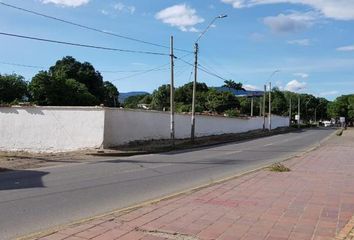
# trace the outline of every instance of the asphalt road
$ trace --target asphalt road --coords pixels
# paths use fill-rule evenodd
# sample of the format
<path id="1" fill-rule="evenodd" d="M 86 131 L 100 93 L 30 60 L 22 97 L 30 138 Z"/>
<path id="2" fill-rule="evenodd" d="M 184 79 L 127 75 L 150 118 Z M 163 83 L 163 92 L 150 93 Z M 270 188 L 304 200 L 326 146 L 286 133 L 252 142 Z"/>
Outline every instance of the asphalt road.
<path id="1" fill-rule="evenodd" d="M 11 172 L 0 174 L 0 240 L 10 239 L 54 226 L 69 223 L 73 221 L 125 207 L 147 200 L 163 196 L 229 176 L 255 169 L 300 153 L 319 143 L 334 131 L 330 129 L 318 129 L 273 136 L 239 143 L 226 144 L 195 150 L 106 159 L 87 163 L 69 164 L 54 167 L 23 171 Z"/>

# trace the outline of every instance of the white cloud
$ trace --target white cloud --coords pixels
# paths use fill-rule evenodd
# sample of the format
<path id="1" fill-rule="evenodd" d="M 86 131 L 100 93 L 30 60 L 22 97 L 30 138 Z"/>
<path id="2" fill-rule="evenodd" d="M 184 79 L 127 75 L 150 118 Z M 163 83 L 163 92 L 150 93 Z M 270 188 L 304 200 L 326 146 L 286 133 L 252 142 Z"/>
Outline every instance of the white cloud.
<path id="1" fill-rule="evenodd" d="M 345 46 L 337 48 L 337 51 L 354 51 L 354 45 L 348 45 L 350 46 Z"/>
<path id="2" fill-rule="evenodd" d="M 303 78 L 304 79 L 308 78 L 309 76 L 309 74 L 305 73 L 295 73 L 292 75 Z"/>
<path id="3" fill-rule="evenodd" d="M 126 5 L 121 2 L 116 3 L 113 7 L 116 10 L 120 12 L 127 12 L 131 14 L 134 14 L 136 10 L 136 7 L 132 5 Z"/>
<path id="4" fill-rule="evenodd" d="M 189 31 L 194 32 L 199 31 L 194 26 L 198 24 L 204 22 L 204 19 L 198 16 L 196 10 L 192 8 L 185 4 L 181 4 L 179 5 L 175 5 L 162 10 L 155 15 L 155 18 L 163 22 L 172 26 L 177 27 L 182 31 Z"/>
<path id="5" fill-rule="evenodd" d="M 328 18 L 339 20 L 354 20 L 354 0 L 220 0 L 225 3 L 230 4 L 235 8 L 239 8 L 252 7 L 257 5 L 285 3 L 306 5 L 311 7 L 320 13 L 324 16 Z"/>
<path id="6" fill-rule="evenodd" d="M 305 88 L 307 85 L 307 83 L 305 82 L 301 82 L 297 80 L 293 80 L 289 82 L 288 82 L 285 88 L 285 90 L 289 91 L 293 91 L 294 92 L 299 91 L 305 89 Z"/>
<path id="7" fill-rule="evenodd" d="M 52 3 L 57 5 L 69 7 L 78 7 L 86 4 L 91 0 L 40 0 L 45 4 Z"/>
<path id="8" fill-rule="evenodd" d="M 318 95 L 323 96 L 329 96 L 338 95 L 339 93 L 339 91 L 333 90 L 331 91 L 323 92 Z"/>
<path id="9" fill-rule="evenodd" d="M 304 46 L 310 46 L 311 44 L 311 40 L 309 39 L 296 39 L 294 40 L 290 40 L 286 43 L 293 45 Z"/>
<path id="10" fill-rule="evenodd" d="M 318 17 L 316 13 L 314 12 L 298 13 L 300 12 L 293 12 L 289 14 L 280 14 L 276 16 L 269 16 L 264 18 L 263 20 L 264 24 L 268 26 L 273 32 L 280 33 L 298 32 L 309 28 L 317 21 Z"/>

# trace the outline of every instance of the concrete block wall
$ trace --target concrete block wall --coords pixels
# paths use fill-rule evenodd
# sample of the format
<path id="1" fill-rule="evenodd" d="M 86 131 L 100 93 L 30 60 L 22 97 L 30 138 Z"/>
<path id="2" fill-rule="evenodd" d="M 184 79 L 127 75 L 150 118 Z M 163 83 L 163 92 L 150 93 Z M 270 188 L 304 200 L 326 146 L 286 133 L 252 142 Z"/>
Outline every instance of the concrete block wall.
<path id="1" fill-rule="evenodd" d="M 112 147 L 128 143 L 137 140 L 166 139 L 170 138 L 170 117 L 168 112 L 158 112 L 150 111 L 117 109 L 94 107 L 12 107 L 10 108 L 0 108 L 0 151 L 56 152 L 61 152 L 104 147 Z M 196 115 L 196 136 L 201 136 L 216 135 L 228 133 L 238 133 L 252 130 L 261 129 L 263 125 L 263 118 L 258 117 L 250 118 L 232 118 Z M 190 137 L 191 120 L 190 115 L 176 114 L 175 119 L 175 132 L 176 138 L 186 138 Z M 281 117 L 272 115 L 272 128 L 288 126 L 289 122 L 288 117 Z"/>
<path id="2" fill-rule="evenodd" d="M 99 148 L 103 142 L 104 120 L 104 111 L 102 108 L 70 107 L 13 107 L 9 108 L 0 108 L 0 151 L 17 151 L 40 152 L 59 152 L 72 151 L 80 149 L 93 148 Z"/>
<path id="3" fill-rule="evenodd" d="M 159 112 L 136 110 L 112 109 L 106 109 L 104 146 L 109 147 L 121 145 L 136 140 L 167 139 L 170 137 L 170 116 L 168 112 Z M 211 116 L 197 115 L 196 118 L 196 136 L 220 135 L 221 134 L 246 132 L 251 130 L 262 129 L 263 125 L 263 117 L 243 118 L 232 118 Z M 191 121 L 190 115 L 176 114 L 175 117 L 175 134 L 176 138 L 186 138 L 190 137 Z M 272 115 L 272 128 L 284 127 L 289 126 L 289 120 L 287 117 L 283 117 Z M 266 119 L 266 126 L 268 126 L 268 119 Z"/>

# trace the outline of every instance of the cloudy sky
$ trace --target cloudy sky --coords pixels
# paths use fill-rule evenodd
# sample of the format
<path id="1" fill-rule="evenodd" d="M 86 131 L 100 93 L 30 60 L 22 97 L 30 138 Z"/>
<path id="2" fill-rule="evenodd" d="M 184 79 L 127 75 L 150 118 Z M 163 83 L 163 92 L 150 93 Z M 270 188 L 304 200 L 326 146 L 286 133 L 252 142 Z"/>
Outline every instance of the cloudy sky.
<path id="1" fill-rule="evenodd" d="M 212 19 L 221 14 L 227 14 L 228 18 L 218 19 L 200 41 L 200 64 L 209 71 L 224 78 L 242 82 L 250 89 L 261 89 L 275 70 L 279 70 L 271 79 L 272 83 L 279 88 L 310 93 L 332 99 L 339 95 L 354 92 L 354 0 L 212 0 L 194 1 L 152 0 L 146 1 L 134 0 L 0 0 L 2 2 L 70 21 L 104 31 L 164 46 L 169 46 L 169 38 L 172 34 L 175 39 L 175 47 L 182 50 L 193 51 L 193 44 L 202 30 L 206 28 Z M 0 32 L 112 48 L 162 53 L 167 55 L 154 55 L 84 48 L 21 39 L 0 35 L 0 73 L 10 73 L 15 72 L 24 76 L 29 80 L 39 69 L 46 69 L 62 56 L 71 55 L 81 61 L 88 61 L 101 71 L 105 79 L 114 82 L 121 92 L 132 91 L 151 91 L 160 85 L 169 83 L 169 48 L 147 44 L 84 29 L 0 5 Z M 176 59 L 176 85 L 181 85 L 191 80 L 192 66 Z M 223 82 L 220 78 L 201 72 L 199 80 L 213 86 L 220 86 Z M 183 51 L 176 51 L 175 55 L 188 62 L 193 63 L 193 55 Z"/>

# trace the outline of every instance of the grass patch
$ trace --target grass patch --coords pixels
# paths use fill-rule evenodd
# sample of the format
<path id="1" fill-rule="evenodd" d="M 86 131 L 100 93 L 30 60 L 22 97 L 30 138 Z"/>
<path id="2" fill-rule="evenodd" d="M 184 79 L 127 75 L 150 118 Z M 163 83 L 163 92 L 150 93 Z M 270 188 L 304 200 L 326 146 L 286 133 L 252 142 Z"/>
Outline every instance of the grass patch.
<path id="1" fill-rule="evenodd" d="M 274 164 L 269 167 L 270 171 L 275 172 L 289 172 L 291 171 L 290 168 L 289 168 L 284 165 L 280 163 L 275 163 L 277 164 Z"/>

